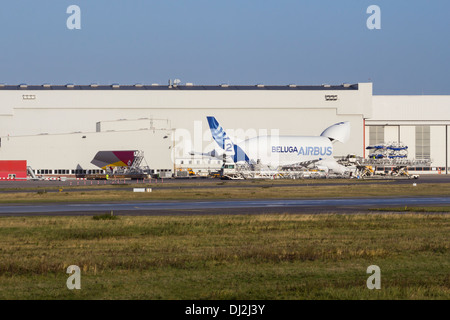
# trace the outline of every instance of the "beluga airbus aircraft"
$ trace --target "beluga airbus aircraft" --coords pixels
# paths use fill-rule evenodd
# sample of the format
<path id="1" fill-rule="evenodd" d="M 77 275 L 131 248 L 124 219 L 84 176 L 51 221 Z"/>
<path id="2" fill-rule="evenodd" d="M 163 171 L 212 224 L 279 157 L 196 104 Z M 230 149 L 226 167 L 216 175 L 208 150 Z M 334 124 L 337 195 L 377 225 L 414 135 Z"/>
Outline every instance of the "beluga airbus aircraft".
<path id="1" fill-rule="evenodd" d="M 331 171 L 338 174 L 343 174 L 348 171 L 347 167 L 339 164 L 333 157 L 333 144 L 337 141 L 344 143 L 349 140 L 350 132 L 350 123 L 346 121 L 337 123 L 329 127 L 322 132 L 320 136 L 295 136 L 273 135 L 258 136 L 253 138 L 247 139 L 238 143 L 234 143 L 219 124 L 215 117 L 208 116 L 207 119 L 210 129 L 213 138 L 219 147 L 207 153 L 190 153 L 209 157 L 213 157 L 223 159 L 225 163 L 247 164 L 249 165 L 262 164 L 273 170 L 279 170 L 284 167 L 307 167 L 313 165 L 327 172 Z"/>

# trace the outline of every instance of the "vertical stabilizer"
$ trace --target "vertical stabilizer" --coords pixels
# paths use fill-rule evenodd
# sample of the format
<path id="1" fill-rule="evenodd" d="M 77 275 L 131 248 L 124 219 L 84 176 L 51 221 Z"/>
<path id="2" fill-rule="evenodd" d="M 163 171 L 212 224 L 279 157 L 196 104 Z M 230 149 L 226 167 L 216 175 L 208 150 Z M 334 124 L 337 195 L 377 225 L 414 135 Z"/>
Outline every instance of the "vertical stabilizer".
<path id="1" fill-rule="evenodd" d="M 241 148 L 233 143 L 224 130 L 219 124 L 215 117 L 208 116 L 207 119 L 210 129 L 212 135 L 214 140 L 219 146 L 221 148 L 225 151 L 226 156 L 228 156 L 235 162 L 245 161 L 245 162 L 249 163 L 249 158 Z"/>

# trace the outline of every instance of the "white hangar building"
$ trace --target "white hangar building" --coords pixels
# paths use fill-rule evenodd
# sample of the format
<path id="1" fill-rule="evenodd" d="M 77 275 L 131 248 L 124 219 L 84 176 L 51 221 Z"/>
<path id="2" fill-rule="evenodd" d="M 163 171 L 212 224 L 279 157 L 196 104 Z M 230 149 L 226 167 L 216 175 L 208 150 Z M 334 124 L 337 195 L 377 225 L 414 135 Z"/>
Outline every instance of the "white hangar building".
<path id="1" fill-rule="evenodd" d="M 400 141 L 408 145 L 408 159 L 431 159 L 430 172 L 447 169 L 449 152 L 450 96 L 373 96 L 371 83 L 311 86 L 290 85 L 282 86 L 239 86 L 231 85 L 205 86 L 188 84 L 182 85 L 23 85 L 0 85 L 0 160 L 26 160 L 37 174 L 68 175 L 100 171 L 91 162 L 98 151 L 113 150 L 142 150 L 144 154 L 146 163 L 156 172 L 172 173 L 179 168 L 192 168 L 196 170 L 213 170 L 221 167 L 221 160 L 189 155 L 190 151 L 207 152 L 215 147 L 206 120 L 206 116 L 214 116 L 232 138 L 239 140 L 267 134 L 319 136 L 324 129 L 337 122 L 349 121 L 351 125 L 351 138 L 346 144 L 336 142 L 334 156 L 358 155 L 367 156 L 366 146 L 386 142 Z"/>

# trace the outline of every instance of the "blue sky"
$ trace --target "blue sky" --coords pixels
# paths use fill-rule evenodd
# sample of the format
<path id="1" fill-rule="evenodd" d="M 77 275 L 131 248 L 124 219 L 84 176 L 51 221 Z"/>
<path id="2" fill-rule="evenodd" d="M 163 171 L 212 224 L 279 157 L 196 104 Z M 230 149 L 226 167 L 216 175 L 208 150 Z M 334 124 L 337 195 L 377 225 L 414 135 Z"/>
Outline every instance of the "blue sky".
<path id="1" fill-rule="evenodd" d="M 224 1 L 208 0 L 16 0 L 1 4 L 0 25 L 2 29 L 0 59 L 0 83 L 13 84 L 67 84 L 104 84 L 167 83 L 169 79 L 179 78 L 182 83 L 207 84 L 214 85 L 224 83 L 240 85 L 252 84 L 283 85 L 293 83 L 304 85 L 373 82 L 375 94 L 450 94 L 448 75 L 450 71 L 450 1 L 446 0 L 340 0 L 228 0 Z M 69 30 L 65 23 L 70 16 L 66 11 L 70 5 L 78 5 L 81 10 L 81 30 Z M 370 16 L 366 11 L 370 5 L 378 5 L 381 10 L 381 30 L 369 30 L 365 23 Z"/>

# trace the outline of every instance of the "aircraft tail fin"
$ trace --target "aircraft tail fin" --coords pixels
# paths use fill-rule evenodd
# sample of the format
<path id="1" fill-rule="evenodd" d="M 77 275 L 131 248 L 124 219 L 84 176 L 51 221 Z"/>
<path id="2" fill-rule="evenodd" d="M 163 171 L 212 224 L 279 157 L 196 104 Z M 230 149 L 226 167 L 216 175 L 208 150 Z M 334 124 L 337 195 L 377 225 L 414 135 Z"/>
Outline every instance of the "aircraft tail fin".
<path id="1" fill-rule="evenodd" d="M 249 163 L 249 158 L 241 148 L 237 145 L 235 145 L 215 118 L 216 117 L 208 116 L 207 119 L 210 129 L 213 138 L 220 148 L 224 150 L 226 155 L 230 157 L 235 162 L 244 161 Z"/>
<path id="2" fill-rule="evenodd" d="M 228 144 L 232 146 L 233 144 L 231 140 L 215 118 L 216 117 L 207 117 L 208 122 L 210 129 L 213 138 L 219 146 L 221 148 L 225 150 L 226 150 Z"/>

